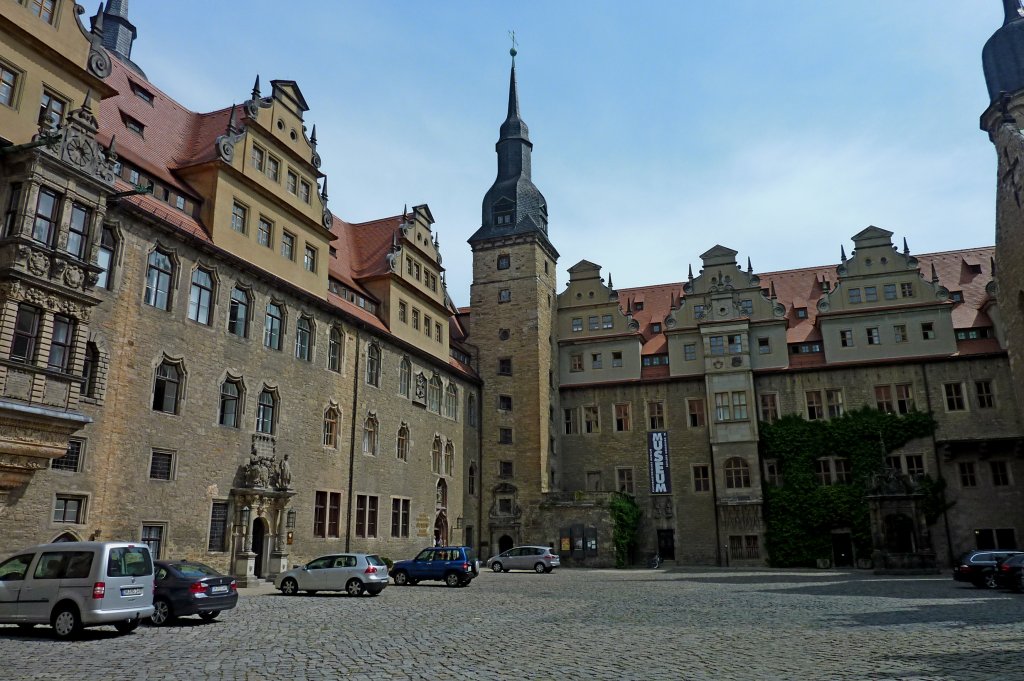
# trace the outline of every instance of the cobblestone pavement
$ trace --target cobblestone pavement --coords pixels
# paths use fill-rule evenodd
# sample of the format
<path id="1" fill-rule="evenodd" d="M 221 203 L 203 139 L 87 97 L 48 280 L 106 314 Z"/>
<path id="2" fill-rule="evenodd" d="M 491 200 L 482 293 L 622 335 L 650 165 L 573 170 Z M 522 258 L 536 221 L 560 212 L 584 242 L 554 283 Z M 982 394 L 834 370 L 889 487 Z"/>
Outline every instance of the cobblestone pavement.
<path id="1" fill-rule="evenodd" d="M 954 582 L 947 574 L 923 577 L 883 577 L 860 572 L 680 568 L 656 570 L 557 570 L 551 575 L 483 573 L 469 588 L 452 589 L 429 583 L 403 588 L 390 586 L 378 598 L 323 594 L 285 597 L 265 587 L 244 590 L 238 607 L 211 624 L 187 617 L 164 629 L 145 626 L 124 637 L 108 627 L 87 630 L 77 642 L 56 642 L 47 627 L 25 633 L 12 626 L 0 626 L 0 679 L 278 679 L 584 679 L 588 681 L 628 679 L 781 679 L 952 680 L 1024 679 L 1024 595 L 983 591 Z"/>

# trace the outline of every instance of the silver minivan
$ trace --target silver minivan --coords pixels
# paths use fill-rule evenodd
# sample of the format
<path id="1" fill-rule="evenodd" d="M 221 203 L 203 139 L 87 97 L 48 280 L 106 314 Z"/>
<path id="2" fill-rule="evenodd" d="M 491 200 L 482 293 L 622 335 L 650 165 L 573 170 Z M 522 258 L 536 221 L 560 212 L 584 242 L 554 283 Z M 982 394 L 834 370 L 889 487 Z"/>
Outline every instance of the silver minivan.
<path id="1" fill-rule="evenodd" d="M 560 566 L 560 558 L 551 548 L 543 546 L 520 546 L 508 550 L 487 560 L 486 565 L 495 572 L 507 572 L 512 569 L 532 570 L 538 573 L 549 573 L 555 568 Z"/>
<path id="2" fill-rule="evenodd" d="M 143 544 L 124 542 L 63 542 L 35 546 L 18 552 L 0 563 L 0 623 L 30 628 L 38 624 L 50 624 L 59 639 L 72 638 L 85 627 L 111 624 L 121 633 L 129 633 L 139 625 L 141 619 L 153 614 L 154 569 L 148 546 Z"/>

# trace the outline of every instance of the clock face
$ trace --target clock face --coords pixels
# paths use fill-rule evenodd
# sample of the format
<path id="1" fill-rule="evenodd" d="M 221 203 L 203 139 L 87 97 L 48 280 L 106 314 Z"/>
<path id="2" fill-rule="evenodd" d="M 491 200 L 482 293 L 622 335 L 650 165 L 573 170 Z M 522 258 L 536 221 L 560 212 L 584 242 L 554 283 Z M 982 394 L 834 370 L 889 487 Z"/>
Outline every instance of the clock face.
<path id="1" fill-rule="evenodd" d="M 80 139 L 73 139 L 68 144 L 67 150 L 68 158 L 74 163 L 81 165 L 86 165 L 93 159 L 93 152 L 91 146 L 87 143 Z"/>

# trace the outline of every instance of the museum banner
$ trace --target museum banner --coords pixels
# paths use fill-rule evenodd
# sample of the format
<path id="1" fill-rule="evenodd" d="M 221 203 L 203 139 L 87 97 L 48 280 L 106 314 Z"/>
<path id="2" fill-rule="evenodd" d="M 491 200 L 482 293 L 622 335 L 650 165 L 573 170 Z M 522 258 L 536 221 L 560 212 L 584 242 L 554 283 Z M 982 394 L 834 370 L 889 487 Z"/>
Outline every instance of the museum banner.
<path id="1" fill-rule="evenodd" d="M 669 457 L 667 431 L 650 431 L 648 433 L 649 469 L 652 494 L 671 494 L 671 487 Z"/>

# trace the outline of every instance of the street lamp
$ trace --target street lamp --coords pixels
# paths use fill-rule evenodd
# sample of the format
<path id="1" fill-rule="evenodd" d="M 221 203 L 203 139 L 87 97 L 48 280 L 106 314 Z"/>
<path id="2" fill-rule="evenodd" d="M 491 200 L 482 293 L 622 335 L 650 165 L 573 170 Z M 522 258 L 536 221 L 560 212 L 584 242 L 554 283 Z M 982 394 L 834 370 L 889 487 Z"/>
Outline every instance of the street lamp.
<path id="1" fill-rule="evenodd" d="M 249 506 L 242 507 L 240 518 L 241 516 L 241 523 L 243 527 L 247 529 L 250 521 L 251 515 L 251 511 Z"/>

